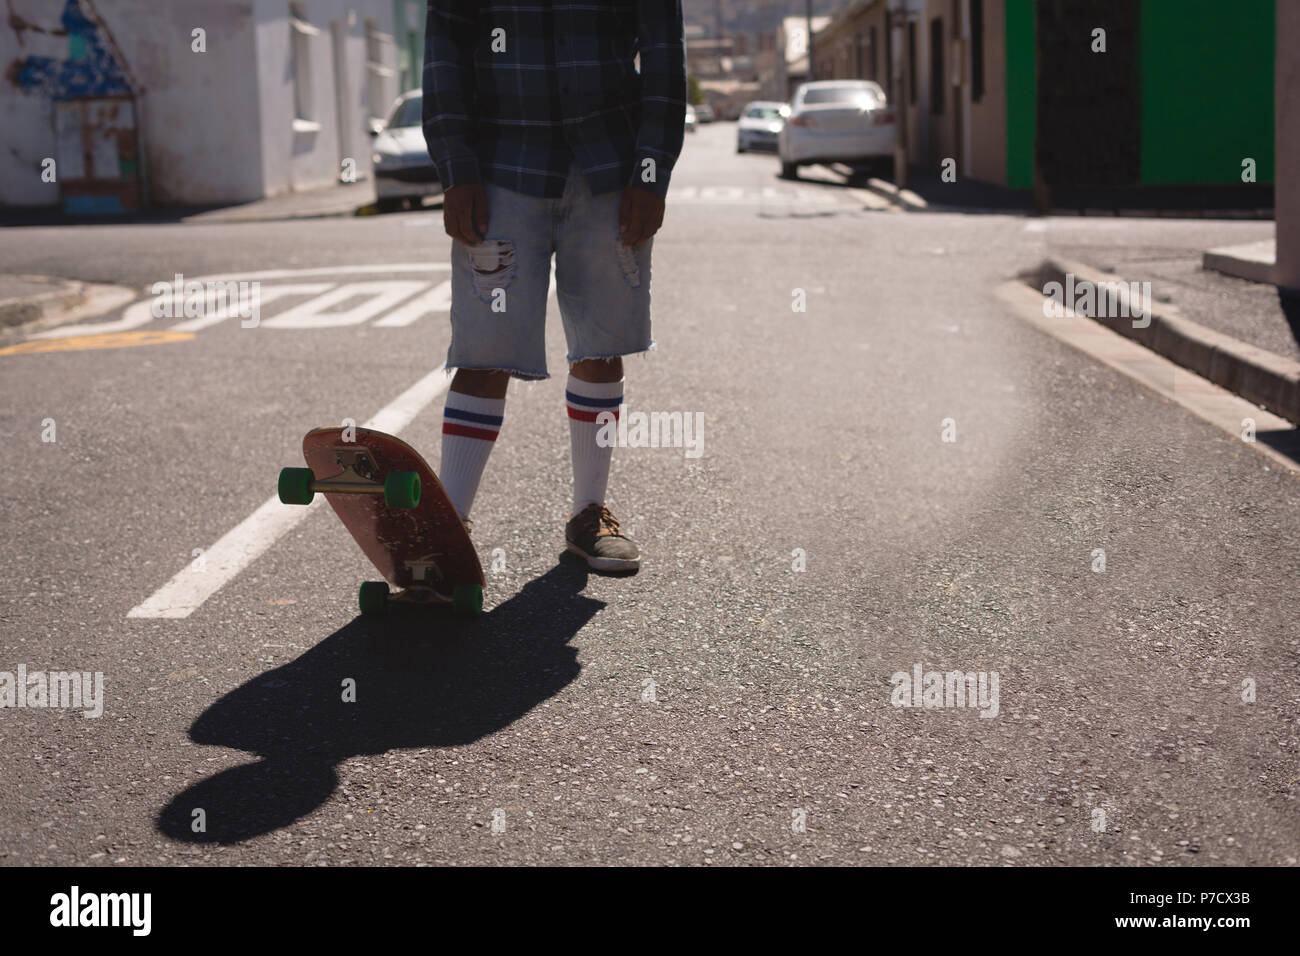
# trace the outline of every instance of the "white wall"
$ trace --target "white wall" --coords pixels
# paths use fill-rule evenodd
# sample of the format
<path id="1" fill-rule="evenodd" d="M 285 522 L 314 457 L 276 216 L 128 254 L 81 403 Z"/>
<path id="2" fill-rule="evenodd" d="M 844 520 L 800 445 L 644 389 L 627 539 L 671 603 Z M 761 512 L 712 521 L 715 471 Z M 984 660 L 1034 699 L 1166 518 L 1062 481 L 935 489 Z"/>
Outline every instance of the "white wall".
<path id="1" fill-rule="evenodd" d="M 380 31 L 392 36 L 392 0 L 304 0 L 305 18 L 321 31 L 310 40 L 314 117 L 322 127 L 316 132 L 295 132 L 288 0 L 81 0 L 84 12 L 102 19 L 138 92 L 142 159 L 152 203 L 197 204 L 247 201 L 293 189 L 302 190 L 337 182 L 341 169 L 331 20 L 343 26 L 347 99 L 343 110 L 360 179 L 370 175 L 366 59 L 366 20 L 371 17 Z M 48 95 L 0 83 L 0 205 L 55 205 L 59 199 L 58 185 L 40 183 L 41 161 L 55 155 L 52 101 Z M 55 35 L 66 0 L 11 0 L 17 18 L 43 28 L 15 32 L 13 19 L 0 17 L 0 62 L 9 65 L 30 56 L 67 59 L 68 37 Z M 192 30 L 206 30 L 206 53 L 192 52 Z M 381 115 L 398 93 L 395 79 L 388 80 Z M 392 43 L 382 44 L 387 67 L 396 66 Z"/>
<path id="2" fill-rule="evenodd" d="M 170 5 L 152 0 L 99 0 L 93 3 L 136 89 L 142 158 L 154 203 L 200 203 L 255 198 L 261 194 L 256 117 L 258 105 L 252 67 L 251 0 L 188 0 Z M 53 102 L 46 93 L 23 91 L 8 83 L 0 88 L 0 124 L 5 130 L 5 148 L 0 153 L 0 201 L 14 205 L 51 205 L 59 202 L 58 184 L 40 184 L 39 168 L 42 158 L 54 155 Z M 20 44 L 11 20 L 0 21 L 0 62 L 8 63 L 36 54 L 62 61 L 68 57 L 68 38 L 27 29 Z M 65 0 L 12 0 L 18 17 L 46 29 L 58 29 Z M 207 31 L 207 53 L 193 53 L 191 31 L 199 26 Z"/>
<path id="3" fill-rule="evenodd" d="M 266 194 L 320 187 L 338 181 L 343 153 L 353 154 L 359 179 L 370 176 L 370 140 L 368 133 L 366 19 L 371 17 L 380 31 L 391 37 L 393 10 L 392 0 L 303 0 L 302 7 L 307 21 L 320 32 L 309 40 L 311 118 L 321 129 L 295 131 L 288 0 L 256 0 L 256 45 L 261 109 L 260 128 L 263 147 L 263 177 Z M 340 135 L 332 29 L 337 22 L 344 35 L 342 68 L 347 92 L 342 119 L 349 133 Z M 396 80 L 389 80 L 380 116 L 397 95 Z M 383 44 L 385 67 L 395 67 L 395 55 L 391 41 Z"/>

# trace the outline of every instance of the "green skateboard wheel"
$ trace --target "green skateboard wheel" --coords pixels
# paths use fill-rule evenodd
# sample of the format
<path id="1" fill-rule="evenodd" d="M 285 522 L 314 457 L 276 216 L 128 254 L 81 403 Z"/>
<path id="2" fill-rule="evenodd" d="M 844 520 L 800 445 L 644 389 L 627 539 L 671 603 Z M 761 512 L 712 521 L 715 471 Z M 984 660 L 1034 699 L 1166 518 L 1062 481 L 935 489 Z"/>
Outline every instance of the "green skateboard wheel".
<path id="1" fill-rule="evenodd" d="M 419 474 L 415 472 L 394 471 L 387 475 L 384 485 L 384 495 L 385 503 L 389 508 L 402 509 L 409 509 L 418 506 L 421 494 L 421 486 Z"/>
<path id="2" fill-rule="evenodd" d="M 311 486 L 315 479 L 313 472 L 308 468 L 283 468 L 280 473 L 278 481 L 278 493 L 280 501 L 285 504 L 306 505 L 311 503 L 314 497 L 314 493 Z"/>
<path id="3" fill-rule="evenodd" d="M 457 584 L 453 590 L 452 603 L 453 611 L 459 615 L 470 616 L 476 616 L 482 613 L 483 591 L 482 586 L 465 584 Z"/>
<path id="4" fill-rule="evenodd" d="M 386 582 L 367 581 L 360 585 L 358 596 L 358 602 L 361 613 L 365 615 L 381 615 L 387 613 L 388 605 L 389 588 Z"/>

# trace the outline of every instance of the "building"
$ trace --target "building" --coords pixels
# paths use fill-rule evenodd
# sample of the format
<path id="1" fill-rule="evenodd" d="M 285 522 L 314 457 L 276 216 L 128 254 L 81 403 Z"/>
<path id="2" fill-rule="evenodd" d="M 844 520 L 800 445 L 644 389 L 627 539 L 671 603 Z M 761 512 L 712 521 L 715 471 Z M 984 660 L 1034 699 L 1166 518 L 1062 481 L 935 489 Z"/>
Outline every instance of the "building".
<path id="1" fill-rule="evenodd" d="M 763 93 L 766 98 L 781 101 L 789 101 L 798 85 L 808 79 L 809 60 L 808 55 L 809 44 L 808 21 L 805 17 L 790 16 L 782 18 L 777 27 L 775 44 L 774 71 L 763 83 Z M 814 16 L 812 20 L 812 30 L 815 37 L 833 21 L 830 16 Z"/>
<path id="2" fill-rule="evenodd" d="M 814 34 L 816 78 L 851 77 L 877 79 L 906 119 L 905 135 L 910 164 L 936 168 L 951 158 L 958 176 L 1018 189 L 1057 185 L 1111 187 L 1241 184 L 1245 162 L 1252 159 L 1255 182 L 1272 182 L 1274 175 L 1274 88 L 1275 0 L 1052 0 L 860 0 Z"/>
<path id="3" fill-rule="evenodd" d="M 385 115 L 404 84 L 418 85 L 423 5 L 410 0 L 67 0 L 7 0 L 11 16 L 0 25 L 0 56 L 7 80 L 0 92 L 0 122 L 6 131 L 6 149 L 0 153 L 0 203 L 16 206 L 62 205 L 70 212 L 109 213 L 138 205 L 235 203 L 370 176 L 368 123 Z M 403 54 L 394 42 L 395 23 Z"/>

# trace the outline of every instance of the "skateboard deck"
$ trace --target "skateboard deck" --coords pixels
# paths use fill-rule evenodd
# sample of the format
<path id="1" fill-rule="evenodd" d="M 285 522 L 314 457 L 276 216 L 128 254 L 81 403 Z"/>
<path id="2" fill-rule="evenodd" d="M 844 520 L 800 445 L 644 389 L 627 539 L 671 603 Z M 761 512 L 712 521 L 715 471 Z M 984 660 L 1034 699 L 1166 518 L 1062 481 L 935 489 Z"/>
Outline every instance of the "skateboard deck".
<path id="1" fill-rule="evenodd" d="M 372 429 L 334 427 L 314 429 L 303 438 L 303 454 L 308 468 L 285 468 L 280 475 L 280 499 L 288 504 L 309 504 L 316 493 L 322 493 L 349 532 L 386 581 L 362 583 L 359 598 L 363 613 L 383 613 L 393 601 L 415 603 L 450 603 L 460 613 L 476 614 L 481 612 L 484 577 L 478 557 L 464 525 L 434 472 L 413 448 L 396 437 Z M 404 590 L 389 597 L 388 583 Z"/>

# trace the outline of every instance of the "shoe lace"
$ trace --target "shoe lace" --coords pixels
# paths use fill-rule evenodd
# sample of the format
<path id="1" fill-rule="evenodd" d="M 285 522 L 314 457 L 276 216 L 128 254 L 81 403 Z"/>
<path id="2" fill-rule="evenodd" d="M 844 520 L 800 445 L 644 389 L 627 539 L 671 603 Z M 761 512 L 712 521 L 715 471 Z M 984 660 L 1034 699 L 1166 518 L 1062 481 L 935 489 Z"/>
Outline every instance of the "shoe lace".
<path id="1" fill-rule="evenodd" d="M 618 521 L 606 506 L 589 505 L 584 514 L 585 519 L 584 523 L 589 527 L 595 526 L 595 537 L 611 536 L 622 537 Z"/>

